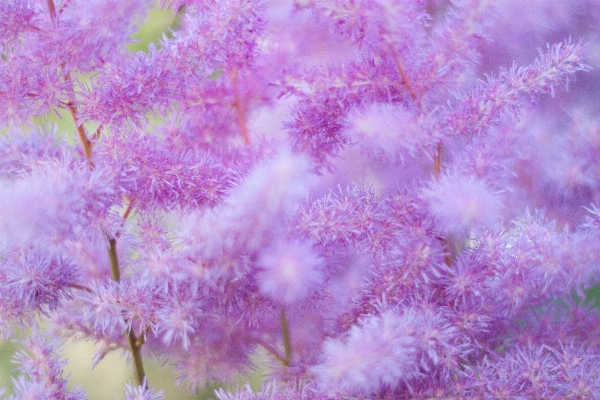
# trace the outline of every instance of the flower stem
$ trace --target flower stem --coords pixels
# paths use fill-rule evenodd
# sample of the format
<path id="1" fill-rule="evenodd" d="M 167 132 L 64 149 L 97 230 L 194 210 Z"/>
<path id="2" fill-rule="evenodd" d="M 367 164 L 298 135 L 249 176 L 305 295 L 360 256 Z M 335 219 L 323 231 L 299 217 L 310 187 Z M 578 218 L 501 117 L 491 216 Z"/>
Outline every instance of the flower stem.
<path id="1" fill-rule="evenodd" d="M 277 349 L 264 341 L 259 341 L 259 344 L 271 354 L 276 360 L 278 362 L 282 365 L 286 365 L 286 361 L 284 357 L 281 355 Z"/>
<path id="2" fill-rule="evenodd" d="M 444 238 L 439 238 L 440 241 L 444 250 L 444 261 L 447 266 L 451 266 L 453 264 L 456 257 L 456 252 L 454 244 L 453 246 L 454 239 L 451 237 Z M 442 157 L 443 147 L 442 143 L 438 143 L 435 153 L 434 158 L 433 173 L 436 180 L 440 177 L 442 169 Z"/>
<path id="3" fill-rule="evenodd" d="M 238 122 L 244 141 L 246 145 L 250 145 L 250 139 L 248 130 L 245 118 L 245 114 L 239 93 L 238 84 L 238 77 L 237 70 L 234 69 L 230 74 L 231 76 L 234 94 L 234 100 L 233 105 L 235 109 Z"/>
<path id="4" fill-rule="evenodd" d="M 90 288 L 86 286 L 74 283 L 70 283 L 68 286 L 74 289 L 81 290 L 83 290 L 89 293 L 94 293 L 94 291 Z"/>
<path id="5" fill-rule="evenodd" d="M 433 168 L 434 176 L 436 179 L 440 176 L 442 168 L 442 154 L 443 148 L 441 143 L 440 142 L 437 146 L 434 157 L 434 163 Z"/>
<path id="6" fill-rule="evenodd" d="M 131 354 L 134 364 L 134 370 L 137 382 L 139 386 L 146 385 L 147 383 L 142 360 L 141 347 L 144 341 L 140 341 L 136 336 L 132 328 L 130 328 L 127 333 L 127 337 Z M 115 282 L 120 282 L 120 271 L 116 247 L 117 239 L 111 237 L 109 240 L 109 255 L 111 266 L 112 277 Z"/>
<path id="7" fill-rule="evenodd" d="M 129 199 L 129 203 L 123 215 L 123 221 L 125 222 L 131 213 L 133 209 L 134 204 L 134 200 L 133 199 Z"/>
<path id="8" fill-rule="evenodd" d="M 132 329 L 130 329 L 127 334 L 129 346 L 134 364 L 134 369 L 136 380 L 139 386 L 147 384 L 147 381 L 144 370 L 141 352 L 141 346 L 143 342 L 139 341 Z"/>
<path id="9" fill-rule="evenodd" d="M 55 5 L 53 0 L 47 0 L 47 3 L 50 15 L 53 21 L 57 20 L 56 19 L 56 10 Z"/>
<path id="10" fill-rule="evenodd" d="M 77 108 L 73 102 L 70 99 L 66 104 L 78 135 L 83 147 L 84 152 L 86 159 L 92 168 L 94 165 L 91 158 L 92 156 L 92 143 L 88 137 L 84 127 L 78 122 L 77 115 Z M 47 3 L 50 15 L 53 21 L 56 21 L 57 15 L 54 0 L 47 0 Z M 73 83 L 69 71 L 65 75 L 65 80 L 73 86 Z"/>
<path id="11" fill-rule="evenodd" d="M 77 108 L 71 100 L 67 104 L 68 109 L 75 126 L 76 131 L 81 142 L 83 147 L 85 157 L 91 167 L 93 168 L 94 164 L 92 160 L 92 142 L 88 137 L 84 127 L 82 124 L 80 124 L 77 118 Z M 72 82 L 69 72 L 66 77 L 67 80 Z"/>
<path id="12" fill-rule="evenodd" d="M 402 80 L 402 82 L 406 88 L 410 96 L 416 103 L 419 108 L 421 107 L 421 98 L 417 94 L 410 81 L 407 74 L 403 63 L 398 55 L 394 49 L 391 52 L 398 71 Z"/>
<path id="13" fill-rule="evenodd" d="M 280 316 L 284 343 L 285 358 L 284 363 L 285 366 L 290 366 L 291 362 L 291 356 L 292 350 L 290 333 L 288 321 L 284 310 L 282 308 Z"/>
<path id="14" fill-rule="evenodd" d="M 111 267 L 112 279 L 116 282 L 120 282 L 120 272 L 118 258 L 116 250 L 116 238 L 109 238 L 109 255 Z"/>

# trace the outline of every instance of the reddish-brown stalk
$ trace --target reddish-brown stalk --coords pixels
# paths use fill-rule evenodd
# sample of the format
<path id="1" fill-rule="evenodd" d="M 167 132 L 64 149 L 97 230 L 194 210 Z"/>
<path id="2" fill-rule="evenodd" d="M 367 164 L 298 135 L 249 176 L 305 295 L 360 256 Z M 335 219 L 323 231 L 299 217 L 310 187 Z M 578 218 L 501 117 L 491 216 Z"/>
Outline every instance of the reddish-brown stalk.
<path id="1" fill-rule="evenodd" d="M 238 76 L 237 69 L 233 69 L 230 73 L 234 94 L 234 99 L 233 106 L 236 112 L 238 122 L 244 141 L 247 145 L 250 145 L 250 139 L 246 122 L 245 117 L 245 113 L 241 99 L 239 94 L 238 81 Z"/>
<path id="2" fill-rule="evenodd" d="M 440 241 L 444 250 L 444 261 L 447 266 L 451 266 L 456 256 L 456 251 L 453 249 L 455 248 L 451 237 L 439 237 L 439 241 Z M 442 154 L 443 148 L 442 143 L 438 143 L 434 156 L 434 163 L 433 168 L 434 178 L 438 179 L 441 174 L 442 166 Z"/>
<path id="3" fill-rule="evenodd" d="M 144 370 L 141 353 L 141 347 L 144 341 L 136 337 L 132 328 L 126 332 L 130 350 L 134 364 L 134 370 L 137 382 L 139 386 L 147 385 L 146 376 Z M 75 125 L 76 130 L 83 147 L 84 153 L 90 167 L 94 169 L 94 164 L 92 160 L 92 144 L 83 125 L 78 122 L 77 115 L 77 107 L 70 99 L 66 104 L 72 119 Z M 115 282 L 120 282 L 120 270 L 116 247 L 117 239 L 108 235 L 109 247 L 108 248 L 112 277 Z M 47 0 L 50 15 L 53 21 L 56 21 L 56 8 L 53 0 Z M 125 220 L 129 214 L 134 202 L 130 202 L 124 216 Z M 73 87 L 74 85 L 69 72 L 66 72 L 65 78 Z M 101 127 L 99 127 L 95 133 L 94 138 L 100 137 L 101 132 Z M 81 289 L 86 290 L 84 286 L 75 285 Z"/>
<path id="4" fill-rule="evenodd" d="M 57 20 L 56 19 L 56 10 L 55 5 L 53 0 L 47 0 L 48 8 L 49 8 L 49 12 L 53 21 Z"/>
<path id="5" fill-rule="evenodd" d="M 89 139 L 83 125 L 78 122 L 77 117 L 77 108 L 73 102 L 69 100 L 66 104 L 68 110 L 74 123 L 77 134 L 82 144 L 85 156 L 91 168 L 95 167 L 91 158 L 92 156 L 92 143 Z M 54 0 L 47 0 L 47 3 L 50 15 L 53 21 L 56 22 L 57 15 Z M 74 86 L 69 71 L 65 75 L 65 80 L 71 84 L 71 86 Z"/>
<path id="6" fill-rule="evenodd" d="M 421 108 L 421 100 L 422 96 L 417 94 L 410 83 L 403 64 L 396 52 L 392 50 L 392 54 L 403 83 L 412 98 L 416 103 L 419 108 Z M 436 148 L 433 161 L 433 174 L 436 179 L 440 176 L 442 169 L 442 155 L 443 147 L 441 141 Z M 440 238 L 445 253 L 444 260 L 447 265 L 451 266 L 453 262 L 454 252 L 451 250 L 453 247 L 451 238 Z"/>
<path id="7" fill-rule="evenodd" d="M 398 71 L 402 80 L 402 83 L 406 88 L 411 97 L 416 103 L 419 108 L 421 108 L 421 96 L 418 95 L 415 90 L 411 84 L 407 74 L 406 73 L 404 65 L 402 61 L 396 52 L 396 51 L 392 50 L 391 52 Z"/>
<path id="8" fill-rule="evenodd" d="M 433 170 L 434 176 L 436 179 L 440 177 L 442 166 L 442 152 L 443 148 L 441 143 L 438 143 L 434 156 L 434 161 Z"/>
<path id="9" fill-rule="evenodd" d="M 134 204 L 134 200 L 132 199 L 125 199 L 129 201 L 129 203 L 123 215 L 123 223 L 126 221 L 133 209 Z"/>
<path id="10" fill-rule="evenodd" d="M 92 160 L 92 143 L 88 137 L 84 127 L 82 124 L 79 124 L 76 116 L 77 112 L 77 109 L 73 102 L 69 101 L 67 104 L 68 109 L 72 119 L 75 125 L 76 131 L 81 142 L 83 147 L 85 157 L 91 167 L 93 168 L 94 164 Z M 70 80 L 69 74 L 67 74 L 67 79 Z"/>
<path id="11" fill-rule="evenodd" d="M 86 286 L 74 283 L 70 283 L 68 286 L 74 289 L 81 290 L 83 290 L 89 293 L 94 293 L 94 291 L 90 288 Z"/>

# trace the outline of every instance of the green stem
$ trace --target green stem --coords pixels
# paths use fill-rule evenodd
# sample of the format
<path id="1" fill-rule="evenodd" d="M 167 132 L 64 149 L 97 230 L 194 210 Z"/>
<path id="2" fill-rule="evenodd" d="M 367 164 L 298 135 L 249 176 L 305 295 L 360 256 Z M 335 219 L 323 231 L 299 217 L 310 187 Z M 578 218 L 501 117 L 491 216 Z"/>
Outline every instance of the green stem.
<path id="1" fill-rule="evenodd" d="M 280 316 L 284 343 L 284 349 L 285 355 L 284 366 L 290 366 L 291 362 L 291 356 L 292 352 L 291 341 L 289 326 L 287 318 L 284 310 L 282 308 Z"/>
<path id="2" fill-rule="evenodd" d="M 276 360 L 278 362 L 282 365 L 286 365 L 286 361 L 285 358 L 281 356 L 276 348 L 265 342 L 261 340 L 260 345 L 268 351 Z"/>
<path id="3" fill-rule="evenodd" d="M 143 366 L 141 348 L 143 341 L 138 340 L 131 327 L 127 333 L 128 342 L 134 365 L 134 369 L 136 380 L 139 386 L 145 385 L 146 378 Z M 116 238 L 110 237 L 109 240 L 109 255 L 111 266 L 112 279 L 116 282 L 120 282 L 120 271 L 116 247 L 117 242 Z"/>
<path id="4" fill-rule="evenodd" d="M 141 344 L 136 337 L 132 329 L 130 329 L 127 335 L 128 337 L 128 341 L 134 364 L 134 369 L 136 380 L 139 386 L 141 386 L 145 384 L 146 377 L 143 365 L 142 357 L 141 352 Z"/>
<path id="5" fill-rule="evenodd" d="M 109 255 L 111 267 L 112 279 L 116 282 L 120 282 L 120 271 L 117 253 L 116 248 L 116 238 L 109 238 Z"/>

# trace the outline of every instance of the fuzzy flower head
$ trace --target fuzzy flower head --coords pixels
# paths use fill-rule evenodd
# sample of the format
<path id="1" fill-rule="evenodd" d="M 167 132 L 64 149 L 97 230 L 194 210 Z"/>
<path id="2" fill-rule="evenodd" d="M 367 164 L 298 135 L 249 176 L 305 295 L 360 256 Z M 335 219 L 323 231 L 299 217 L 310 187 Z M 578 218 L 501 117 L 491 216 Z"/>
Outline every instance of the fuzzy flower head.
<path id="1" fill-rule="evenodd" d="M 78 274 L 77 267 L 59 255 L 52 255 L 39 252 L 31 251 L 13 259 L 5 260 L 3 275 L 3 283 L 0 289 L 0 296 L 10 298 L 9 304 L 13 304 L 17 309 L 30 310 L 40 309 L 44 304 L 52 310 L 58 307 L 62 298 L 70 297 L 69 285 L 76 280 Z"/>
<path id="2" fill-rule="evenodd" d="M 297 241 L 293 242 L 281 241 L 264 252 L 259 261 L 260 272 L 256 275 L 261 293 L 276 301 L 286 304 L 290 304 L 306 297 L 323 282 L 323 261 L 315 252 L 309 243 Z"/>
<path id="3" fill-rule="evenodd" d="M 4 246 L 14 244 L 22 246 L 38 243 L 49 243 L 60 244 L 66 239 L 76 237 L 91 227 L 93 223 L 101 223 L 107 214 L 106 209 L 113 205 L 114 195 L 107 174 L 101 169 L 89 172 L 83 163 L 69 160 L 41 163 L 30 173 L 15 181 L 3 182 L 0 186 L 0 244 Z"/>
<path id="4" fill-rule="evenodd" d="M 482 180 L 472 176 L 466 176 L 455 174 L 445 174 L 429 184 L 422 192 L 422 196 L 428 206 L 429 212 L 434 218 L 438 230 L 445 234 L 463 235 L 472 229 L 476 229 L 492 225 L 498 220 L 502 206 L 501 200 L 498 193 L 494 191 Z"/>
<path id="5" fill-rule="evenodd" d="M 370 393 L 387 385 L 396 385 L 400 380 L 413 378 L 417 374 L 418 368 L 416 352 L 418 346 L 413 335 L 417 321 L 413 312 L 400 315 L 392 311 L 386 311 L 380 316 L 372 316 L 365 320 L 362 326 L 355 326 L 351 329 L 346 342 L 330 339 L 324 343 L 322 363 L 312 369 L 323 387 L 336 390 L 355 392 L 362 391 Z"/>
<path id="6" fill-rule="evenodd" d="M 56 399 L 83 400 L 89 398 L 80 387 L 68 388 L 68 377 L 63 372 L 63 368 L 67 363 L 60 355 L 61 345 L 58 339 L 48 339 L 34 334 L 34 336 L 22 340 L 22 349 L 14 355 L 13 362 L 18 365 L 19 377 L 13 380 L 15 395 L 9 399 L 19 399 L 23 400 L 34 399 Z"/>
<path id="7" fill-rule="evenodd" d="M 202 250 L 204 258 L 215 258 L 224 251 L 257 251 L 267 243 L 275 232 L 281 229 L 283 221 L 289 218 L 306 195 L 315 178 L 310 172 L 310 161 L 304 156 L 283 151 L 259 163 L 241 184 L 232 191 L 221 207 L 201 215 L 186 215 L 187 220 L 182 231 L 182 236 L 190 238 L 192 243 L 202 237 Z"/>
<path id="8" fill-rule="evenodd" d="M 375 103 L 365 107 L 351 110 L 346 119 L 347 128 L 346 133 L 363 151 L 372 156 L 382 156 L 391 160 L 414 154 L 419 149 L 432 142 L 432 137 L 429 131 L 420 127 L 418 117 L 409 110 L 402 106 L 379 103 Z"/>

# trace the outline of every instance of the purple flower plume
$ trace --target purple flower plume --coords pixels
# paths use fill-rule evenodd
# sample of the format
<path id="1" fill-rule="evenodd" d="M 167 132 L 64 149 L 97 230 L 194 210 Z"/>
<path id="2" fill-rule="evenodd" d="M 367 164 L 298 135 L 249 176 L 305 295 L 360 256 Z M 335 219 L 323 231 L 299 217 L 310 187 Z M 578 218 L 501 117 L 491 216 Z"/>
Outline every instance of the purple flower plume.
<path id="1" fill-rule="evenodd" d="M 8 399 L 84 399 L 82 389 L 68 385 L 58 339 L 84 339 L 96 344 L 95 366 L 112 350 L 126 354 L 136 376 L 126 384 L 125 399 L 171 398 L 146 376 L 149 358 L 175 371 L 177 383 L 193 390 L 215 383 L 219 399 L 598 398 L 600 341 L 600 203 L 599 32 L 600 1 L 366 0 L 5 0 L 0 3 L 0 334 L 22 342 Z M 127 49 L 152 6 L 173 12 L 171 25 L 142 53 Z M 256 367 L 264 378 L 262 389 L 242 383 Z"/>
<path id="2" fill-rule="evenodd" d="M 80 387 L 67 388 L 68 377 L 63 376 L 62 368 L 66 365 L 66 361 L 60 358 L 58 352 L 60 345 L 57 339 L 47 341 L 42 337 L 35 335 L 22 341 L 22 349 L 15 356 L 13 362 L 19 365 L 18 369 L 20 376 L 12 380 L 15 387 L 15 396 L 11 396 L 10 399 L 37 399 L 68 400 L 83 400 L 88 398 Z"/>

